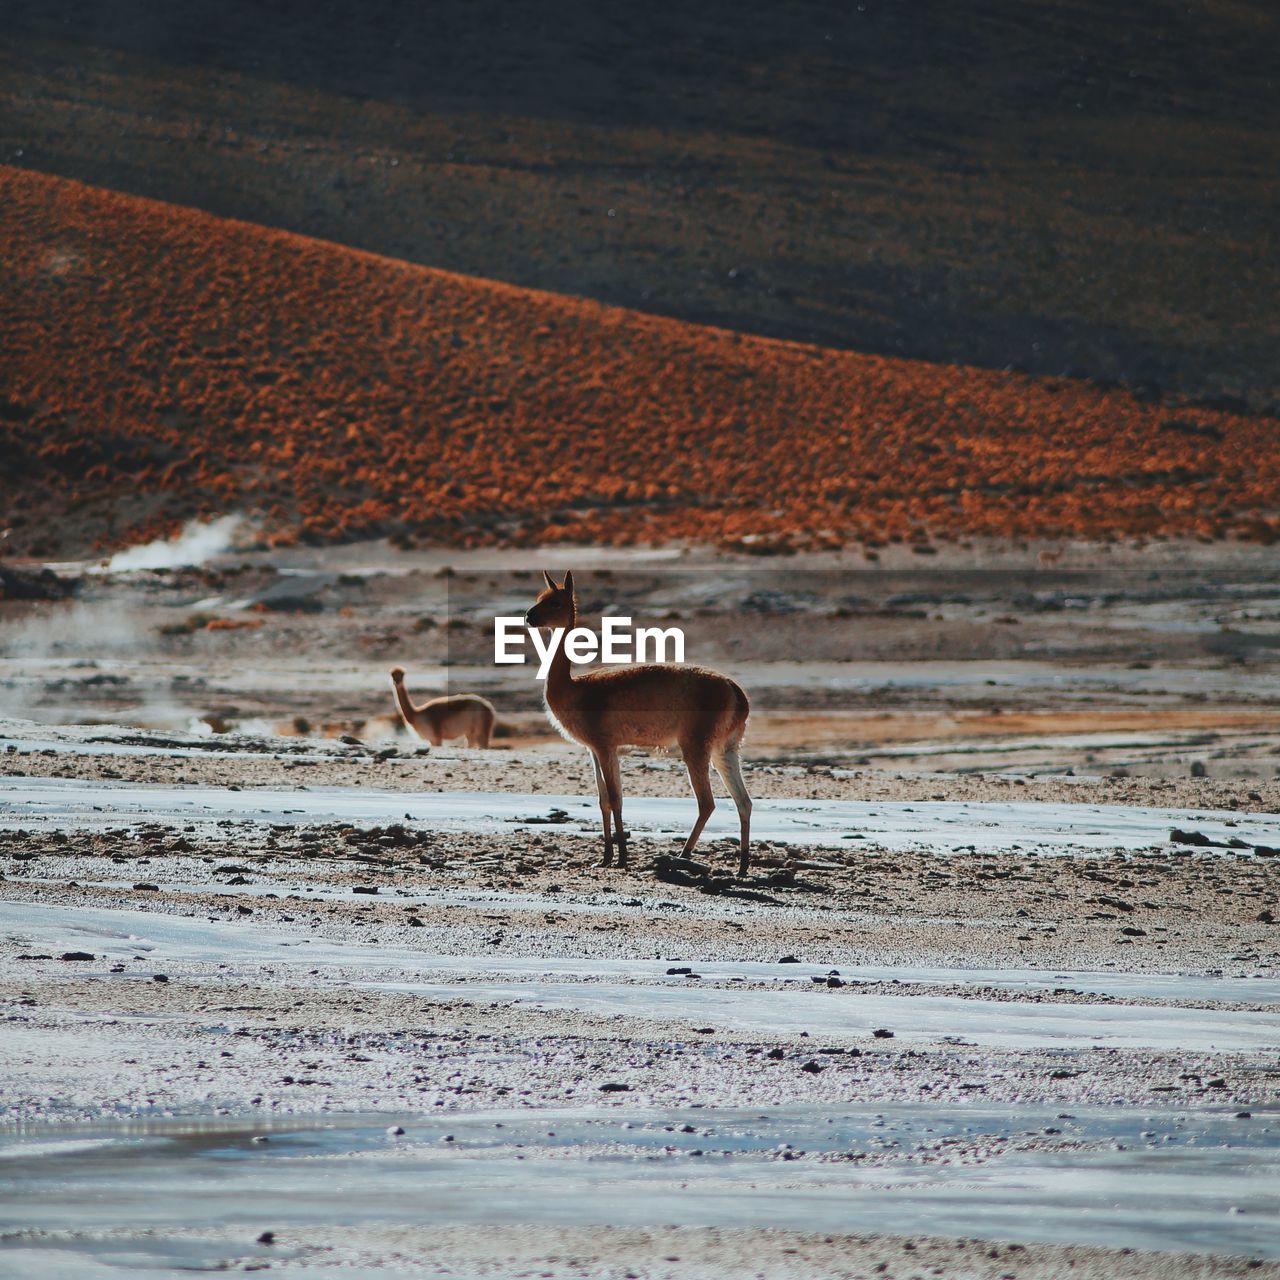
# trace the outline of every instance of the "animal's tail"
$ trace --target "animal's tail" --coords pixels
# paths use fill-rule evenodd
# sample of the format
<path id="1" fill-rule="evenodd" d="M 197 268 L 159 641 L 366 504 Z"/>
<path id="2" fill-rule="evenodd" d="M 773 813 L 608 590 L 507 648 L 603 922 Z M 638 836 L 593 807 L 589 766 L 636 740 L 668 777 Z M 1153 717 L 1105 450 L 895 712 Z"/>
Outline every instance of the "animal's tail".
<path id="1" fill-rule="evenodd" d="M 730 680 L 731 697 L 730 710 L 730 722 L 732 729 L 730 736 L 730 741 L 735 744 L 740 743 L 744 737 L 750 712 L 750 703 L 746 692 L 734 681 Z"/>

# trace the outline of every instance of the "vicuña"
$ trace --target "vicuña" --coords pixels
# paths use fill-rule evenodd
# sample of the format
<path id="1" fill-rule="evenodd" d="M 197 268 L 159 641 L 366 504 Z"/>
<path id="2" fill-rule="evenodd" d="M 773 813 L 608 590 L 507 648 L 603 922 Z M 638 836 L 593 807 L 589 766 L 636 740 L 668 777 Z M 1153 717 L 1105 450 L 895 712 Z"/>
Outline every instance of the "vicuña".
<path id="1" fill-rule="evenodd" d="M 688 857 L 715 807 L 708 768 L 713 764 L 734 799 L 740 819 L 741 836 L 739 877 L 748 872 L 751 802 L 742 776 L 739 752 L 749 713 L 749 700 L 739 685 L 721 673 L 698 667 L 659 663 L 592 670 L 574 677 L 564 645 L 557 646 L 544 686 L 545 705 L 552 724 L 565 736 L 586 746 L 592 755 L 603 825 L 604 851 L 602 866 L 612 865 L 615 842 L 620 867 L 628 861 L 623 821 L 619 749 L 624 746 L 680 748 L 698 804 L 698 816 L 682 852 Z M 573 630 L 578 613 L 572 573 L 559 585 L 544 571 L 546 586 L 525 616 L 528 627 Z"/>
<path id="2" fill-rule="evenodd" d="M 437 698 L 415 707 L 409 697 L 404 685 L 404 669 L 397 667 L 390 672 L 399 709 L 407 726 L 420 737 L 438 747 L 446 739 L 465 737 L 467 746 L 485 748 L 489 746 L 497 715 L 491 703 L 479 695 L 465 694 Z"/>

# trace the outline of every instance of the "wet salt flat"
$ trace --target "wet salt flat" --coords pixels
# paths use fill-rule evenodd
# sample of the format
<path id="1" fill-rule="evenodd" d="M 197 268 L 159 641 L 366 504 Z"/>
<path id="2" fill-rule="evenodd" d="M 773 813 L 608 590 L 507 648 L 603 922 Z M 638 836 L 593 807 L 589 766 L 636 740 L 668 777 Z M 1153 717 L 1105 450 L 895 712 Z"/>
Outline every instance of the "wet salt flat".
<path id="1" fill-rule="evenodd" d="M 1031 1003 L 912 995 L 849 995 L 841 1000 L 826 992 L 797 992 L 781 1003 L 771 991 L 735 991 L 722 988 L 672 989 L 609 984 L 499 983 L 478 981 L 467 984 L 468 999 L 529 1005 L 541 1009 L 688 1021 L 739 1032 L 868 1037 L 878 1028 L 894 1028 L 895 1038 L 912 1043 L 947 1041 L 1003 1049 L 1102 1047 L 1128 1049 L 1238 1052 L 1280 1049 L 1280 1024 L 1274 1012 L 1245 1012 L 1102 1004 Z M 374 984 L 379 987 L 443 1000 L 457 995 L 457 988 L 440 984 Z"/>
<path id="2" fill-rule="evenodd" d="M 702 1108 L 660 1114 L 629 1106 L 455 1116 L 403 1115 L 403 1137 L 388 1133 L 389 1117 L 329 1117 L 257 1123 L 161 1120 L 102 1126 L 66 1139 L 18 1132 L 0 1133 L 0 1232 L 34 1233 L 0 1237 L 0 1266 L 27 1277 L 86 1275 L 223 1266 L 264 1253 L 251 1244 L 263 1230 L 304 1239 L 308 1228 L 477 1223 L 751 1226 L 834 1232 L 898 1231 L 1029 1242 L 1081 1240 L 1112 1247 L 1280 1257 L 1275 1191 L 1280 1174 L 1280 1110 L 1255 1111 L 1248 1120 L 1214 1109 L 1138 1112 L 1091 1106 L 1066 1115 L 1046 1108 L 918 1105 L 880 1108 L 777 1108 L 761 1111 Z"/>
<path id="3" fill-rule="evenodd" d="M 440 957 L 406 949 L 310 941 L 302 935 L 100 909 L 0 904 L 0 933 L 26 944 L 55 948 L 95 944 L 95 953 L 122 959 L 139 955 L 172 972 L 175 964 L 290 964 L 314 981 L 410 995 L 435 1003 L 457 998 L 462 977 L 468 1000 L 578 1013 L 706 1024 L 723 1031 L 865 1038 L 884 1027 L 908 1043 L 950 1042 L 1001 1049 L 1090 1048 L 1240 1052 L 1280 1049 L 1280 1021 L 1274 1011 L 1089 1003 L 1055 1003 L 1050 996 L 1028 1003 L 946 995 L 859 993 L 856 987 L 792 990 L 781 1000 L 774 989 L 734 989 L 733 977 L 788 979 L 797 966 L 742 963 L 698 966 L 705 980 L 718 973 L 729 986 L 698 985 L 679 975 L 667 975 L 665 962 L 545 961 L 534 958 Z M 1044 974 L 1043 986 L 1107 989 L 1110 975 Z M 1174 995 L 1184 980 L 1191 991 L 1215 990 L 1208 980 L 1157 974 L 1144 989 Z M 1275 998 L 1278 983 L 1237 978 L 1228 988 L 1235 999 L 1248 990 L 1258 1002 Z M 878 970 L 916 983 L 931 980 L 907 968 Z M 1122 981 L 1131 995 L 1144 991 L 1142 975 L 1126 975 Z M 962 970 L 924 972 L 957 974 L 957 984 L 979 985 Z M 1023 970 L 1014 985 L 1035 981 Z M 146 980 L 147 973 L 122 980 Z"/>
<path id="4" fill-rule="evenodd" d="M 683 960 L 705 982 L 744 980 L 807 984 L 831 971 L 823 965 L 671 957 L 662 960 L 457 954 L 443 954 L 416 947 L 394 947 L 311 938 L 286 927 L 272 929 L 136 910 L 72 906 L 61 904 L 0 902 L 0 937 L 21 939 L 24 946 L 41 949 L 89 947 L 107 961 L 142 955 L 166 963 L 292 963 L 313 968 L 399 969 L 472 978 L 482 974 L 528 979 L 660 981 L 664 986 L 689 987 L 690 977 L 667 972 Z M 1210 1004 L 1222 1002 L 1280 1004 L 1280 978 L 1019 968 L 996 969 L 908 965 L 889 966 L 842 964 L 838 972 L 846 982 L 952 985 L 1050 992 L 1057 988 L 1124 999 L 1157 999 Z M 512 905 L 514 895 L 477 891 L 442 895 L 459 903 Z M 430 892 L 406 896 L 409 901 L 441 900 Z M 611 904 L 608 910 L 627 911 L 626 905 Z"/>
<path id="5" fill-rule="evenodd" d="M 319 787 L 304 789 L 145 786 L 66 779 L 13 777 L 0 779 L 0 830 L 22 828 L 104 830 L 144 821 L 172 825 L 237 821 L 299 825 L 329 823 L 380 824 L 407 821 L 418 827 L 447 832 L 477 832 L 542 828 L 558 809 L 557 831 L 596 836 L 599 806 L 576 795 L 523 796 L 492 792 L 399 793 L 360 788 Z M 797 846 L 851 848 L 857 839 L 891 850 L 1033 851 L 1046 854 L 1087 854 L 1100 849 L 1138 850 L 1167 845 L 1171 829 L 1193 827 L 1212 841 L 1280 846 L 1280 824 L 1274 815 L 1110 805 L 1082 805 L 1027 802 L 756 800 L 751 822 L 753 839 Z M 694 806 L 687 797 L 627 797 L 624 808 L 628 829 L 641 838 L 682 838 L 687 832 Z M 706 838 L 737 836 L 737 820 L 731 804 L 721 802 L 706 828 Z"/>

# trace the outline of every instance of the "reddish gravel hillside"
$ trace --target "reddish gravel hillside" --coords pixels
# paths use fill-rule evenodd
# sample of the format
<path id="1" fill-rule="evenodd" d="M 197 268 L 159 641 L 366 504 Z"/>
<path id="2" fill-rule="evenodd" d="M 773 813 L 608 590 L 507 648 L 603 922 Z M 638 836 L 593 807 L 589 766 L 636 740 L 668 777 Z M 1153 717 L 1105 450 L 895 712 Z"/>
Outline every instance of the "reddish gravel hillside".
<path id="1" fill-rule="evenodd" d="M 336 540 L 383 534 L 469 545 L 572 539 L 615 543 L 682 538 L 776 549 L 900 538 L 918 542 L 967 536 L 1148 535 L 1273 538 L 1280 529 L 1280 453 L 1276 420 L 1149 403 L 1089 384 L 858 355 L 736 334 L 433 270 L 34 173 L 0 168 L 0 243 L 7 276 L 0 298 L 0 461 L 9 547 L 45 555 L 151 537 L 195 515 L 240 511 L 259 517 L 272 538 Z"/>

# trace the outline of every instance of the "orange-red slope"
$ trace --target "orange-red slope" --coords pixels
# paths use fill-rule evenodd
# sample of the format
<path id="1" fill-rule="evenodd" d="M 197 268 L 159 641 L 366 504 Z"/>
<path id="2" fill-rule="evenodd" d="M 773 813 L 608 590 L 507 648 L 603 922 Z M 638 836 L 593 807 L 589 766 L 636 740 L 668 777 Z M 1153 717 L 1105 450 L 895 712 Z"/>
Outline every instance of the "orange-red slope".
<path id="1" fill-rule="evenodd" d="M 1148 404 L 1086 384 L 863 356 L 752 338 L 416 267 L 327 244 L 14 169 L 0 169 L 0 243 L 7 277 L 0 293 L 0 423 L 6 507 L 17 547 L 54 549 L 79 526 L 83 534 L 141 537 L 195 514 L 236 509 L 261 516 L 279 535 L 330 539 L 406 531 L 463 544 L 567 538 L 611 542 L 674 538 L 731 541 L 751 533 L 799 545 L 895 536 L 1183 534 L 1272 536 L 1280 477 L 1276 421 Z M 91 513 L 83 527 L 57 513 Z"/>

